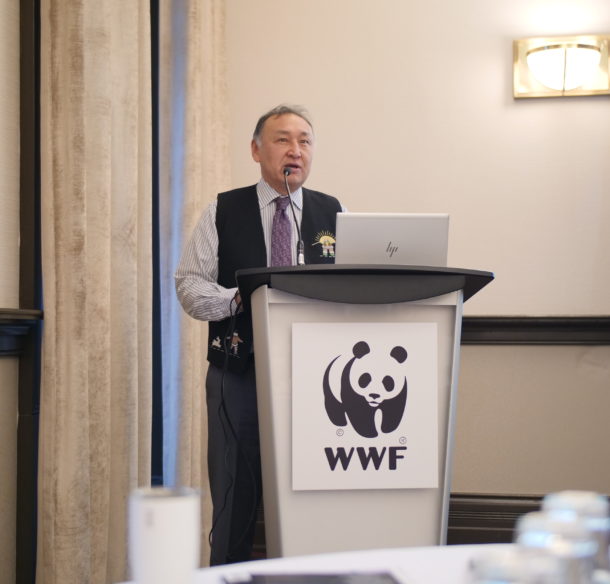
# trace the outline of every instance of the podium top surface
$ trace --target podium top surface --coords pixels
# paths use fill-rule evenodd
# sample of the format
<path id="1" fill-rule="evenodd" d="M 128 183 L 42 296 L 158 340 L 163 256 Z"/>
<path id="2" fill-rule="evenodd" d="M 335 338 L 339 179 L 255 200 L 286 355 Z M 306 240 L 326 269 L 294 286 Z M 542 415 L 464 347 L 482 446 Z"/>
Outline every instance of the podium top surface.
<path id="1" fill-rule="evenodd" d="M 244 308 L 249 309 L 251 294 L 258 288 L 263 285 L 309 298 L 354 304 L 383 304 L 414 301 L 438 296 L 463 289 L 464 301 L 471 297 L 493 280 L 494 276 L 491 272 L 465 269 L 418 266 L 358 265 L 341 264 L 341 265 L 318 264 L 305 266 L 243 269 L 236 271 L 236 278 Z"/>

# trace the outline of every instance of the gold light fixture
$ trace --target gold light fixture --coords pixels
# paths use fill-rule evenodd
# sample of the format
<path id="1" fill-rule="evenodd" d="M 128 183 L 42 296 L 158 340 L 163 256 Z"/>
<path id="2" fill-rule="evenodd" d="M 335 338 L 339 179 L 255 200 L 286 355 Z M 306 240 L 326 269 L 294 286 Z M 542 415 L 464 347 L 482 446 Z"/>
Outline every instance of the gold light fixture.
<path id="1" fill-rule="evenodd" d="M 580 35 L 570 36 L 520 39 L 513 42 L 514 62 L 513 94 L 515 98 L 577 96 L 610 94 L 610 82 L 608 49 L 610 42 L 610 35 Z"/>

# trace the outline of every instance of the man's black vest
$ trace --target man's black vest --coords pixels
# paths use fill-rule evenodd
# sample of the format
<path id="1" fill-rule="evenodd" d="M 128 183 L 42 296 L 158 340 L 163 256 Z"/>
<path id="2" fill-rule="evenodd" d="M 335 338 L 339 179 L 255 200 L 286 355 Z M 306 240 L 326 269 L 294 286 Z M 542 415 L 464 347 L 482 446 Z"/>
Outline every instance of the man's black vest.
<path id="1" fill-rule="evenodd" d="M 267 263 L 267 254 L 257 193 L 255 185 L 218 194 L 216 225 L 218 236 L 218 283 L 227 288 L 236 287 L 235 272 L 239 269 L 265 267 Z M 334 263 L 334 252 L 336 213 L 342 211 L 339 201 L 329 195 L 303 188 L 303 202 L 301 226 L 301 236 L 304 242 L 306 264 Z M 232 334 L 229 329 L 230 319 L 209 323 L 208 360 L 213 364 L 222 368 L 228 354 L 228 369 L 233 372 L 243 372 L 252 356 L 252 327 L 250 314 L 242 313 L 237 315 Z"/>

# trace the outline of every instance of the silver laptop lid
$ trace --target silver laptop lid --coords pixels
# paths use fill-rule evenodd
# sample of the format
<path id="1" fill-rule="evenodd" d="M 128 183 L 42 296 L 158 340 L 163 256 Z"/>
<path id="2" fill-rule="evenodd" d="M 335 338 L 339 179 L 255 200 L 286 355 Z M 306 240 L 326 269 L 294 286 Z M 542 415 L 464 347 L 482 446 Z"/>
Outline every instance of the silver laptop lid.
<path id="1" fill-rule="evenodd" d="M 378 264 L 447 267 L 449 215 L 445 213 L 358 213 L 346 212 L 337 214 L 335 264 Z"/>

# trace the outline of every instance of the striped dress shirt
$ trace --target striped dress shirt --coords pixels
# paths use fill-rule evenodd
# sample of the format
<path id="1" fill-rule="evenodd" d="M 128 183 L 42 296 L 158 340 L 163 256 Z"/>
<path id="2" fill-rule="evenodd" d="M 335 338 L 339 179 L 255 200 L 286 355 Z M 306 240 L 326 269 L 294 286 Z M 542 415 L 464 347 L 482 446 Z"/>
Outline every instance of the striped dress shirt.
<path id="1" fill-rule="evenodd" d="M 193 318 L 206 321 L 217 321 L 229 317 L 235 309 L 233 301 L 237 288 L 224 288 L 217 283 L 218 273 L 218 236 L 216 226 L 216 217 L 217 201 L 215 200 L 206 208 L 198 222 L 184 250 L 174 277 L 178 299 L 186 312 Z M 271 233 L 275 206 L 274 199 L 280 195 L 262 179 L 257 184 L 257 193 L 267 253 L 267 266 L 270 262 L 271 248 Z M 303 198 L 302 189 L 300 188 L 292 193 L 292 200 L 297 220 L 301 225 Z M 292 229 L 292 262 L 296 266 L 296 250 L 298 239 L 297 229 Z M 289 214 L 293 213 L 288 209 Z"/>

